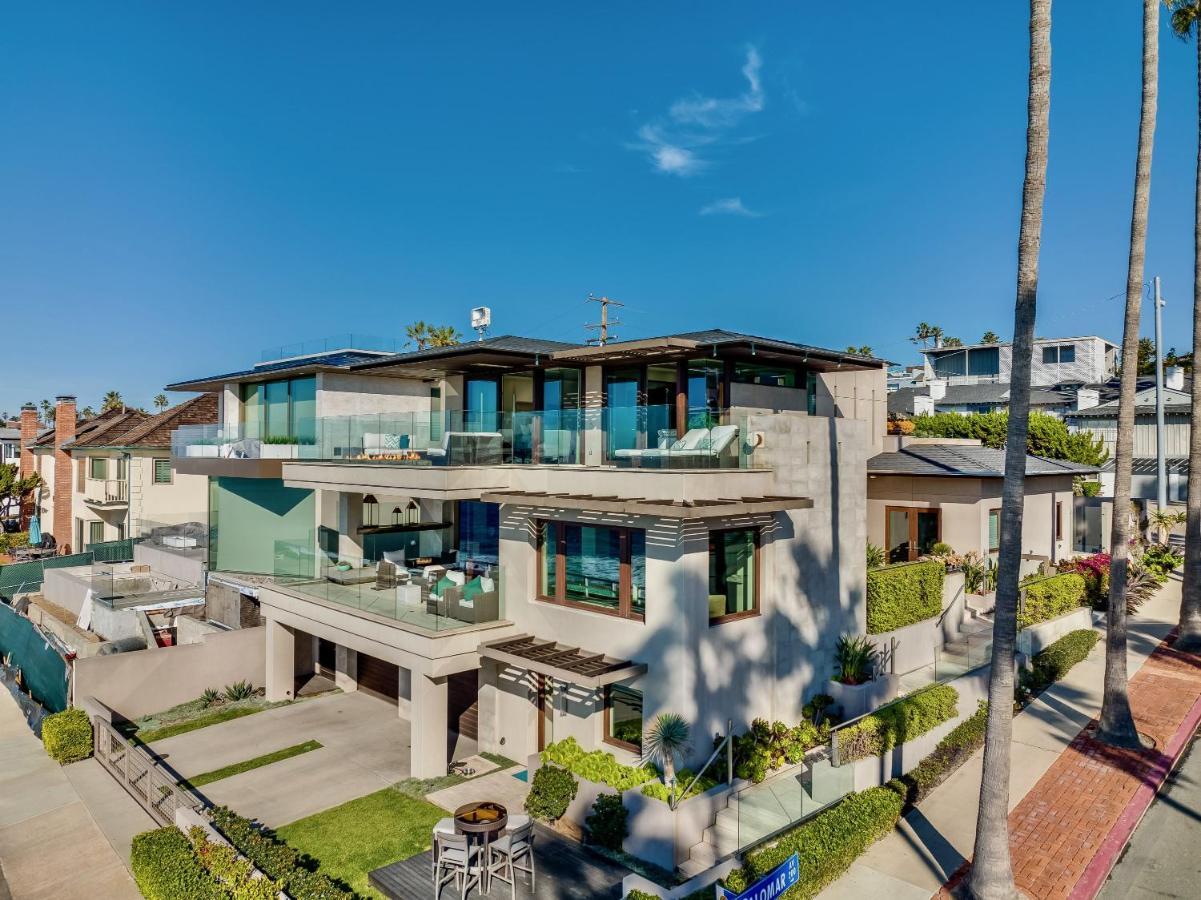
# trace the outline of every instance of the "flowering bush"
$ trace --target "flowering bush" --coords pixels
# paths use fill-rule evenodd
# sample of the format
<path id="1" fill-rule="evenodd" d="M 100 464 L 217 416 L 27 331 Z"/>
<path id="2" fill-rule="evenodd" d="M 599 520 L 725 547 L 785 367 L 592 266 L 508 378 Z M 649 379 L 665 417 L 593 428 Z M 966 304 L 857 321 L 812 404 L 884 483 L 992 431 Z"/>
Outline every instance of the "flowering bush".
<path id="1" fill-rule="evenodd" d="M 1107 603 L 1109 591 L 1109 577 L 1112 560 L 1109 553 L 1097 553 L 1089 556 L 1079 557 L 1061 561 L 1058 565 L 1059 572 L 1076 572 L 1084 576 L 1087 600 L 1094 608 L 1103 609 Z"/>

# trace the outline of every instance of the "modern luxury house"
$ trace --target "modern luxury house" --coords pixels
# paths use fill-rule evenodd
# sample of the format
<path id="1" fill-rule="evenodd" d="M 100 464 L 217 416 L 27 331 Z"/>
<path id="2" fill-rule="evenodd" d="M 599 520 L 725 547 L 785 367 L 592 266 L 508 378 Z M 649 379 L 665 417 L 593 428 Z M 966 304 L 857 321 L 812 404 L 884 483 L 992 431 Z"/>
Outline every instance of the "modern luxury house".
<path id="1" fill-rule="evenodd" d="M 217 396 L 204 393 L 157 415 L 134 409 L 114 408 L 82 422 L 76 420 L 75 398 L 67 396 L 57 398 L 55 425 L 38 433 L 35 409 L 23 408 L 23 430 L 36 435 L 23 446 L 22 471 L 36 471 L 42 479 L 37 508 L 42 533 L 53 535 L 60 549 L 82 551 L 87 545 L 145 535 L 157 528 L 181 526 L 184 522 L 203 523 L 207 518 L 207 478 L 177 474 L 170 452 L 170 435 L 175 428 L 217 422 Z"/>
<path id="2" fill-rule="evenodd" d="M 983 447 L 976 441 L 892 437 L 892 448 L 867 460 L 868 541 L 884 549 L 890 562 L 912 561 L 930 552 L 936 542 L 944 542 L 960 553 L 975 552 L 986 558 L 999 550 L 1001 500 L 1004 475 L 1004 450 Z M 1077 542 L 1073 479 L 1096 476 L 1098 469 L 1066 461 L 1027 456 L 1022 552 L 1027 561 L 1053 563 L 1072 555 Z"/>
<path id="3" fill-rule="evenodd" d="M 481 749 L 519 759 L 568 736 L 631 761 L 639 752 L 643 724 L 669 710 L 692 722 L 698 759 L 708 756 L 707 735 L 763 717 L 797 722 L 804 702 L 826 684 L 838 635 L 864 632 L 866 460 L 884 448 L 886 421 L 884 362 L 776 339 L 712 330 L 590 346 L 508 336 L 399 354 L 347 347 L 268 361 L 237 372 L 181 381 L 170 388 L 219 394 L 218 425 L 179 427 L 173 437 L 173 463 L 179 473 L 209 478 L 210 580 L 243 585 L 266 622 L 268 698 L 287 699 L 315 672 L 326 672 L 344 689 L 374 692 L 410 723 L 412 775 L 443 775 L 450 759 Z"/>

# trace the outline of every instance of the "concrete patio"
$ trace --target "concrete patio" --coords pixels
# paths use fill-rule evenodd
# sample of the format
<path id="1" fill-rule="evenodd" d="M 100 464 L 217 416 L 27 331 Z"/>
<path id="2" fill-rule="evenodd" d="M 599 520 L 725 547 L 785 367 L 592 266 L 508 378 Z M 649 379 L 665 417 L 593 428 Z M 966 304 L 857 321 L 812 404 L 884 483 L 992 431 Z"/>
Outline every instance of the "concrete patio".
<path id="1" fill-rule="evenodd" d="M 217 781 L 198 791 L 215 805 L 224 805 L 275 828 L 384 788 L 409 776 L 410 723 L 398 716 L 395 704 L 357 691 L 305 700 L 156 742 L 150 746 L 166 765 L 183 776 L 194 776 L 315 739 L 323 745 L 320 749 Z"/>

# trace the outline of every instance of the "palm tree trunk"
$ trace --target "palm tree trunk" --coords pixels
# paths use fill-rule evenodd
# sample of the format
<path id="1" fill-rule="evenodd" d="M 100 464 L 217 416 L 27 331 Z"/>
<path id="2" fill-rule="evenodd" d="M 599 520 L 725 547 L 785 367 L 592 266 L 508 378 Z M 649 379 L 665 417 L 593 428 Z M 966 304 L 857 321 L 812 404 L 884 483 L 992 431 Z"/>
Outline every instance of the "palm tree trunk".
<path id="1" fill-rule="evenodd" d="M 1145 250 L 1157 101 L 1159 0 L 1144 0 L 1142 94 L 1131 225 L 1115 462 L 1115 477 L 1111 550 L 1112 562 L 1108 602 L 1104 693 L 1097 738 L 1114 746 L 1139 747 L 1139 739 L 1130 706 L 1127 688 L 1127 619 L 1126 588 L 1128 579 L 1132 517 L 1131 482 L 1140 318 L 1144 279 Z"/>
<path id="2" fill-rule="evenodd" d="M 989 705 L 973 862 L 967 886 L 970 896 L 979 900 L 1008 900 L 1017 896 L 1013 878 L 1007 825 L 1015 667 L 1014 662 L 1019 584 L 1031 370 L 1037 297 L 1039 257 L 1048 154 L 1051 57 L 1051 0 L 1030 0 L 1030 51 L 1027 146 L 1018 250 L 1018 272 L 1014 322 L 1013 355 L 1001 519 L 997 590 L 989 690 Z"/>
<path id="3" fill-rule="evenodd" d="M 1198 149 L 1195 192 L 1193 350 L 1194 365 L 1191 404 L 1192 427 L 1190 433 L 1189 466 L 1186 505 L 1186 542 L 1178 639 L 1175 648 L 1192 652 L 1201 651 L 1201 426 L 1201 384 L 1196 361 L 1201 359 L 1201 28 L 1197 33 L 1198 95 Z"/>

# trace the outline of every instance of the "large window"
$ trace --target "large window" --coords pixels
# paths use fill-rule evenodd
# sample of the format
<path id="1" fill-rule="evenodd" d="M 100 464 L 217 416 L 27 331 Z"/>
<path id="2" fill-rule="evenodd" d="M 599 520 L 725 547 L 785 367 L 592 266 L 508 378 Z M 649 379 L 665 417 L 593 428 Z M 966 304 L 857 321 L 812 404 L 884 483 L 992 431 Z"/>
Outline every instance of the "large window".
<path id="1" fill-rule="evenodd" d="M 617 684 L 606 686 L 604 693 L 604 716 L 605 742 L 609 743 L 634 752 L 641 753 L 643 721 L 642 711 L 643 699 L 641 692 Z"/>
<path id="2" fill-rule="evenodd" d="M 1001 509 L 989 509 L 988 518 L 988 548 L 990 553 L 999 551 L 1000 543 L 1000 519 Z"/>
<path id="3" fill-rule="evenodd" d="M 886 512 L 886 547 L 890 562 L 912 561 L 930 552 L 934 544 L 940 540 L 940 512 L 936 509 L 927 509 L 896 507 L 887 507 Z"/>
<path id="4" fill-rule="evenodd" d="M 542 599 L 641 620 L 645 612 L 645 533 L 639 530 L 558 522 L 543 522 L 540 526 L 540 561 L 539 594 Z"/>
<path id="5" fill-rule="evenodd" d="M 1042 360 L 1044 364 L 1063 364 L 1075 362 L 1075 345 L 1071 344 L 1064 345 L 1055 345 L 1042 347 Z"/>
<path id="6" fill-rule="evenodd" d="M 497 504 L 474 501 L 461 501 L 458 506 L 458 560 L 461 565 L 470 562 L 480 565 L 494 565 L 498 564 L 499 542 L 499 508 Z"/>
<path id="7" fill-rule="evenodd" d="M 93 520 L 88 523 L 88 544 L 100 543 L 104 541 L 104 525 L 103 521 Z"/>
<path id="8" fill-rule="evenodd" d="M 711 623 L 757 613 L 759 608 L 758 587 L 758 529 L 737 529 L 711 532 L 709 542 L 709 617 Z"/>
<path id="9" fill-rule="evenodd" d="M 770 365 L 742 362 L 735 362 L 733 368 L 732 381 L 736 383 L 754 384 L 783 387 L 797 387 L 797 374 L 795 369 L 785 365 Z"/>
<path id="10" fill-rule="evenodd" d="M 314 375 L 252 384 L 241 385 L 242 419 L 245 436 L 251 438 L 292 438 L 301 443 L 313 443 L 316 432 L 316 389 Z"/>

